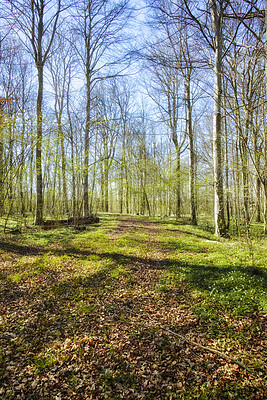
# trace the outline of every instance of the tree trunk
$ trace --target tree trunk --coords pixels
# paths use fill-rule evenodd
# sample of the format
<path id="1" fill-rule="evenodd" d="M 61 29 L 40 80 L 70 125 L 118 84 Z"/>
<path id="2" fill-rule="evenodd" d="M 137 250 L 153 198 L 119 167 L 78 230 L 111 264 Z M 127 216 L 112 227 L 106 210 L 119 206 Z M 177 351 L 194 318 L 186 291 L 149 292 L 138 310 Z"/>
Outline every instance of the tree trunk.
<path id="1" fill-rule="evenodd" d="M 22 111 L 22 121 L 21 140 L 21 161 L 19 177 L 20 198 L 20 203 L 21 201 L 20 208 L 21 214 L 24 218 L 25 216 L 25 205 L 24 198 L 23 183 L 24 171 L 25 147 L 24 143 L 25 129 L 25 117 L 24 108 Z"/>
<path id="2" fill-rule="evenodd" d="M 224 109 L 224 128 L 225 148 L 225 177 L 226 197 L 226 214 L 227 218 L 226 223 L 226 227 L 227 231 L 229 231 L 230 225 L 230 197 L 229 176 L 229 162 L 228 141 L 228 133 L 227 124 L 226 103 L 226 99 L 225 84 L 224 86 L 224 93 L 223 97 Z"/>
<path id="3" fill-rule="evenodd" d="M 87 217 L 89 213 L 89 133 L 90 129 L 91 107 L 91 101 L 90 97 L 91 95 L 89 77 L 87 80 L 87 94 L 86 115 L 85 137 L 84 140 L 84 164 L 83 185 L 83 199 L 84 213 L 84 217 Z"/>
<path id="4" fill-rule="evenodd" d="M 109 211 L 109 197 L 108 199 L 109 191 L 109 160 L 106 158 L 104 161 L 104 211 L 107 212 Z"/>
<path id="5" fill-rule="evenodd" d="M 267 136 L 266 119 L 264 119 L 265 128 L 264 129 L 264 165 L 263 184 L 264 196 L 265 200 L 264 205 L 264 233 L 266 236 L 267 232 Z M 265 72 L 266 78 L 265 76 L 266 89 L 266 93 L 267 91 L 267 29 L 266 30 L 265 51 Z M 267 27 L 267 0 L 265 0 L 265 26 Z"/>
<path id="6" fill-rule="evenodd" d="M 222 93 L 222 48 L 223 44 L 222 35 L 222 17 L 221 15 L 222 9 L 219 14 L 215 0 L 210 0 L 213 28 L 215 37 L 214 38 L 214 106 L 213 129 L 213 157 L 214 179 L 214 210 L 215 230 L 215 234 L 219 236 L 225 236 L 227 233 L 225 222 L 224 211 L 223 185 L 222 162 L 222 157 L 221 140 L 222 136 L 221 121 Z"/>
<path id="7" fill-rule="evenodd" d="M 194 141 L 192 125 L 192 111 L 190 91 L 190 82 L 186 80 L 185 85 L 186 98 L 187 116 L 187 131 L 189 142 L 189 160 L 190 164 L 189 169 L 189 177 L 190 195 L 191 217 L 191 221 L 193 225 L 197 225 L 196 208 L 196 200 L 195 177 L 195 173 L 196 169 L 195 162 Z"/>
<path id="8" fill-rule="evenodd" d="M 176 149 L 176 180 L 177 178 L 176 185 L 176 217 L 177 219 L 181 217 L 181 167 L 180 152 L 180 148 L 179 145 Z"/>
<path id="9" fill-rule="evenodd" d="M 43 65 L 38 65 L 38 91 L 36 107 L 37 113 L 37 125 L 36 148 L 36 200 L 35 223 L 37 225 L 41 225 L 43 222 L 43 193 L 42 170 L 42 112 L 43 90 Z"/>
<path id="10" fill-rule="evenodd" d="M 62 126 L 61 115 L 59 115 L 58 122 L 58 131 L 60 143 L 61 151 L 61 160 L 62 180 L 62 192 L 63 198 L 62 196 L 63 207 L 63 211 L 68 215 L 69 212 L 68 201 L 67 185 L 66 178 L 66 159 L 64 143 L 64 139 Z"/>
<path id="11" fill-rule="evenodd" d="M 264 197 L 264 233 L 266 236 L 267 232 L 267 133 L 266 118 L 264 121 L 264 152 L 263 150 L 264 156 L 264 168 L 262 180 L 263 189 Z M 266 59 L 266 65 L 267 63 L 267 57 Z M 266 85 L 267 87 L 267 82 Z"/>
<path id="12" fill-rule="evenodd" d="M 0 215 L 1 217 L 4 213 L 4 168 L 3 161 L 4 163 L 3 155 L 4 151 L 3 134 L 4 126 L 3 128 L 4 122 L 4 106 L 5 105 L 0 102 Z"/>
<path id="13" fill-rule="evenodd" d="M 29 175 L 30 173 L 29 180 L 29 185 L 30 189 L 29 198 L 29 211 L 32 212 L 33 212 L 33 190 L 34 182 L 33 184 L 34 168 L 34 143 L 33 132 L 32 121 L 31 124 L 31 132 L 30 147 L 30 151 L 29 170 Z"/>
<path id="14" fill-rule="evenodd" d="M 122 151 L 122 159 L 120 169 L 120 184 L 119 203 L 120 211 L 121 215 L 123 213 L 124 193 L 124 181 L 126 174 L 126 169 L 125 165 L 126 161 L 126 136 L 125 125 L 125 121 L 123 121 L 124 123 L 123 128 L 123 132 Z M 127 198 L 126 201 L 127 203 Z"/>

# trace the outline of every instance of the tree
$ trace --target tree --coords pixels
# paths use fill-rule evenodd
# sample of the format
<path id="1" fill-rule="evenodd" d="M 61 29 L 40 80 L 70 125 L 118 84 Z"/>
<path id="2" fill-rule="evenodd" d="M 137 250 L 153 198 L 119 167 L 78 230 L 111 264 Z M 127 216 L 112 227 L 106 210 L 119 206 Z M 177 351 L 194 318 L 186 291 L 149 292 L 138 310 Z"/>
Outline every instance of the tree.
<path id="1" fill-rule="evenodd" d="M 62 5 L 61 0 L 28 0 L 22 1 L 7 0 L 11 8 L 12 15 L 15 19 L 15 27 L 19 37 L 33 58 L 37 70 L 38 88 L 36 103 L 36 127 L 37 125 L 36 135 L 36 201 L 35 224 L 39 225 L 43 223 L 43 190 L 42 167 L 42 122 L 43 118 L 42 111 L 44 87 L 44 67 L 49 55 L 56 31 L 60 14 L 62 11 Z"/>
<path id="2" fill-rule="evenodd" d="M 92 94 L 97 83 L 110 77 L 114 77 L 118 72 L 115 67 L 118 66 L 118 61 L 122 62 L 123 57 L 117 57 L 114 52 L 125 39 L 121 36 L 121 32 L 126 23 L 128 14 L 127 13 L 129 0 L 116 1 L 106 0 L 84 0 L 76 5 L 74 19 L 76 20 L 74 29 L 77 35 L 82 41 L 78 41 L 76 49 L 83 63 L 83 71 L 85 76 L 86 96 L 86 120 L 84 134 L 84 162 L 83 185 L 83 200 L 84 216 L 87 216 L 89 211 L 89 162 L 90 140 Z"/>
<path id="3" fill-rule="evenodd" d="M 221 112 L 222 108 L 222 76 L 223 68 L 222 70 L 223 46 L 223 19 L 224 13 L 229 2 L 221 0 L 218 2 L 215 0 L 210 0 L 211 13 L 212 19 L 212 24 L 214 36 L 213 42 L 214 56 L 214 109 L 213 132 L 213 155 L 214 177 L 214 206 L 215 228 L 215 234 L 222 236 L 226 236 L 226 228 L 224 212 L 223 184 L 222 165 L 222 149 L 221 145 L 222 137 L 222 116 Z"/>
<path id="4" fill-rule="evenodd" d="M 56 36 L 57 51 L 49 61 L 49 69 L 52 79 L 52 84 L 54 91 L 54 107 L 58 133 L 58 140 L 60 145 L 61 155 L 62 190 L 62 196 L 63 210 L 64 214 L 69 214 L 68 196 L 66 171 L 67 167 L 67 160 L 65 146 L 65 141 L 66 133 L 63 125 L 64 111 L 67 105 L 68 98 L 68 92 L 70 89 L 70 79 L 74 63 L 73 48 L 71 40 L 65 39 L 62 32 Z"/>
<path id="5" fill-rule="evenodd" d="M 146 87 L 150 96 L 157 105 L 163 122 L 168 126 L 175 149 L 176 159 L 176 217 L 180 219 L 181 213 L 181 154 L 186 138 L 185 129 L 181 128 L 181 118 L 180 114 L 183 103 L 184 93 L 182 90 L 182 78 L 179 72 L 178 63 L 172 53 L 163 46 L 154 46 L 147 58 L 150 62 L 151 66 L 150 71 L 153 77 L 150 83 L 150 88 Z"/>
<path id="6" fill-rule="evenodd" d="M 183 1 L 184 9 L 187 16 L 202 35 L 209 47 L 213 50 L 214 56 L 213 70 L 214 72 L 214 83 L 213 94 L 214 102 L 213 125 L 213 164 L 214 186 L 214 212 L 215 234 L 219 236 L 225 236 L 227 232 L 225 221 L 224 210 L 223 182 L 222 159 L 222 86 L 223 63 L 224 35 L 223 33 L 225 13 L 229 4 L 229 0 L 209 0 L 207 7 L 207 11 L 204 13 L 197 8 L 198 15 L 192 11 L 195 2 L 191 2 Z M 212 31 L 208 28 L 208 20 L 209 14 L 211 19 Z M 201 19 L 201 14 L 204 14 L 204 20 Z"/>
<path id="7" fill-rule="evenodd" d="M 109 212 L 109 174 L 114 159 L 116 144 L 118 137 L 118 127 L 117 116 L 119 112 L 114 95 L 114 86 L 107 87 L 106 85 L 102 85 L 97 92 L 97 122 L 96 120 L 97 128 L 97 139 L 100 144 L 100 150 L 99 155 L 101 166 L 102 197 L 103 209 L 105 212 Z"/>
<path id="8" fill-rule="evenodd" d="M 153 75 L 157 74 L 161 86 L 165 85 L 165 90 L 162 86 L 162 92 L 166 93 L 166 84 L 169 79 L 168 85 L 170 89 L 172 82 L 179 82 L 179 88 L 177 85 L 177 102 L 170 99 L 168 109 L 169 121 L 174 121 L 169 125 L 172 133 L 172 139 L 176 150 L 177 158 L 177 205 L 178 215 L 180 215 L 181 202 L 180 197 L 181 178 L 180 167 L 181 146 L 188 138 L 189 150 L 189 176 L 191 219 L 193 224 L 197 224 L 196 211 L 196 162 L 193 126 L 193 106 L 196 100 L 192 94 L 193 80 L 196 74 L 196 70 L 201 64 L 197 49 L 192 38 L 192 34 L 185 20 L 181 1 L 174 2 L 170 0 L 167 1 L 157 0 L 150 5 L 153 11 L 153 26 L 161 33 L 154 39 L 162 44 L 158 45 L 151 45 L 153 49 L 147 57 L 149 61 L 154 66 L 150 69 Z M 185 124 L 179 123 L 180 139 L 178 138 L 177 131 L 178 124 L 181 120 L 185 120 Z M 157 94 L 155 99 L 159 106 L 158 100 L 161 97 Z M 174 89 L 168 91 L 169 96 Z M 161 70 L 161 76 L 159 76 L 158 70 Z M 171 74 L 172 78 L 166 78 Z M 161 105 L 161 111 L 163 111 L 163 105 Z M 176 123 L 173 122 L 177 119 Z"/>

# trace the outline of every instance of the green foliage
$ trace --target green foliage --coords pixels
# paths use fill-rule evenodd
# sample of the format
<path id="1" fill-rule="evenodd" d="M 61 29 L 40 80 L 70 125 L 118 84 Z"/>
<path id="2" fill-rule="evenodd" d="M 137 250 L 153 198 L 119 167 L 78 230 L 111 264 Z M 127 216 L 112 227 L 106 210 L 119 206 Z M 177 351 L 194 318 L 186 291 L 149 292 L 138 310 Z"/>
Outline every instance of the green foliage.
<path id="1" fill-rule="evenodd" d="M 38 373 L 43 371 L 43 370 L 52 368 L 56 363 L 57 362 L 57 358 L 50 349 L 45 353 L 41 354 L 33 358 L 32 363 L 34 371 Z"/>

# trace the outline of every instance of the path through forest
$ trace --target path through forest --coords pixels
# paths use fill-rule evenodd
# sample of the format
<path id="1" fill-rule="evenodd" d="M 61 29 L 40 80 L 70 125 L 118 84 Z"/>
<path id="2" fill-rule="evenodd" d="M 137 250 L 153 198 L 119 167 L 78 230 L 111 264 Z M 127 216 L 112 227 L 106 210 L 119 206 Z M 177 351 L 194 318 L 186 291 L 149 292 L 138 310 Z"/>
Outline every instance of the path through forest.
<path id="1" fill-rule="evenodd" d="M 206 290 L 205 280 L 221 275 L 218 258 L 218 265 L 211 259 L 214 251 L 223 251 L 224 242 L 218 243 L 210 233 L 188 226 L 179 225 L 174 222 L 154 221 L 138 217 L 107 217 L 105 221 L 78 233 L 66 228 L 44 231 L 33 231 L 19 238 L 5 235 L 5 242 L 0 241 L 1 273 L 1 307 L 0 339 L 1 345 L 0 394 L 3 399 L 170 399 L 219 398 L 264 399 L 264 364 L 265 316 L 257 310 L 234 316 L 226 307 L 219 309 Z M 221 352 L 222 356 L 215 354 L 212 350 Z M 225 267 L 226 275 L 231 270 Z"/>

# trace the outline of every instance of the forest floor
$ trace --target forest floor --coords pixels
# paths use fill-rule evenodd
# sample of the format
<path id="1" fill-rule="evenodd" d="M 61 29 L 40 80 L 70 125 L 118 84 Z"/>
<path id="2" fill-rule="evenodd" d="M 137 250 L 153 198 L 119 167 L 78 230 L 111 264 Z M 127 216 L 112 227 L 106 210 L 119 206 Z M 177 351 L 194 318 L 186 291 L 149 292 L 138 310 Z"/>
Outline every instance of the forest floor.
<path id="1" fill-rule="evenodd" d="M 131 216 L 118 217 L 106 214 L 100 217 L 100 222 L 79 233 L 70 227 L 44 230 L 33 227 L 18 235 L 0 235 L 0 399 L 8 400 L 121 399 L 264 399 L 266 395 L 266 278 L 267 240 L 260 236 L 248 245 L 245 240 L 219 239 L 203 229 L 167 220 L 155 220 Z"/>

